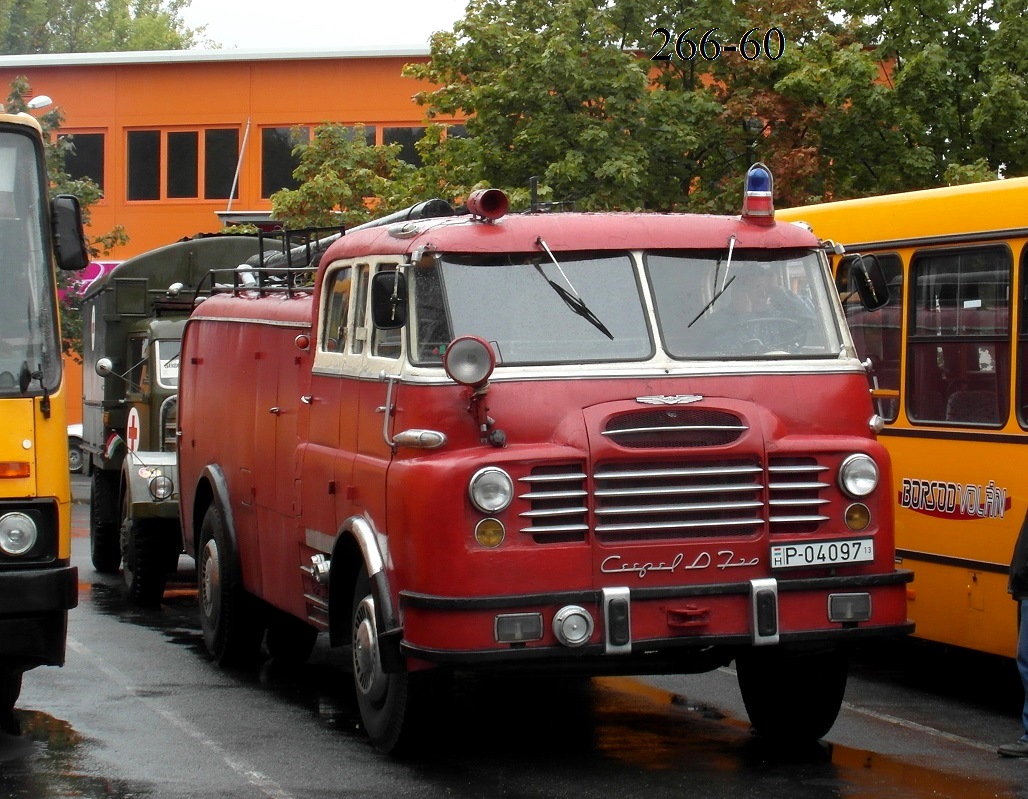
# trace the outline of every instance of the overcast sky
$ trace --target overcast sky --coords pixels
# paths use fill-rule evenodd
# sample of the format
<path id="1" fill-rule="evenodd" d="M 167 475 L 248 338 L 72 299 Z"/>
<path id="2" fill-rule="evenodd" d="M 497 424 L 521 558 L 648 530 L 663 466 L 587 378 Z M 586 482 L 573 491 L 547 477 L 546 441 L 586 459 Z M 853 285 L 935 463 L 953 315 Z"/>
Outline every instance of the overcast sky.
<path id="1" fill-rule="evenodd" d="M 207 25 L 206 36 L 226 49 L 344 50 L 369 47 L 427 47 L 429 37 L 434 31 L 451 29 L 454 22 L 464 16 L 466 0 L 249 0 L 239 3 L 222 0 L 193 0 L 181 15 L 189 28 Z"/>

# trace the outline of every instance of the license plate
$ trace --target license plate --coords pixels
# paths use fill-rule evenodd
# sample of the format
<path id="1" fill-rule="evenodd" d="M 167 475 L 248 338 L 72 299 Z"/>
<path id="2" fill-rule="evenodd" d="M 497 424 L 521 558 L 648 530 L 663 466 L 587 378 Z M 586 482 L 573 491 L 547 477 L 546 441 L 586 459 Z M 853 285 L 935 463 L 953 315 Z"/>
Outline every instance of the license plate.
<path id="1" fill-rule="evenodd" d="M 873 561 L 874 557 L 874 539 L 849 539 L 827 542 L 798 543 L 773 545 L 771 549 L 771 568 L 807 567 L 848 564 Z"/>

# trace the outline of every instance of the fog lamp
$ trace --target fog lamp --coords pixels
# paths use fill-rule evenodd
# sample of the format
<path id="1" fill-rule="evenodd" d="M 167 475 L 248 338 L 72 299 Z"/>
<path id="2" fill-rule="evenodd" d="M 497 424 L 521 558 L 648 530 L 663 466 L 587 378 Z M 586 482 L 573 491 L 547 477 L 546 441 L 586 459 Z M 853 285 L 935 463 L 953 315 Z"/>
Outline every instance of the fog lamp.
<path id="1" fill-rule="evenodd" d="M 488 518 L 481 521 L 476 525 L 475 532 L 475 539 L 481 546 L 489 548 L 494 548 L 500 545 L 504 539 L 505 535 L 505 529 L 502 523 L 496 519 L 492 518 Z"/>
<path id="2" fill-rule="evenodd" d="M 505 614 L 496 616 L 494 624 L 495 640 L 499 643 L 516 643 L 528 641 L 541 640 L 543 633 L 543 619 L 540 613 L 521 613 L 519 614 Z"/>
<path id="3" fill-rule="evenodd" d="M 594 625 L 593 620 L 588 611 L 579 606 L 565 606 L 555 616 L 553 622 L 553 630 L 559 642 L 570 647 L 577 647 L 586 643 L 592 635 Z"/>
<path id="4" fill-rule="evenodd" d="M 38 533 L 36 523 L 27 515 L 20 512 L 12 512 L 0 517 L 0 550 L 9 555 L 17 556 L 22 555 L 31 550 L 37 541 Z"/>
<path id="5" fill-rule="evenodd" d="M 871 619 L 871 598 L 869 593 L 855 593 L 851 594 L 830 594 L 828 598 L 828 617 L 830 621 L 840 623 L 865 622 Z"/>
<path id="6" fill-rule="evenodd" d="M 847 508 L 845 512 L 845 521 L 848 528 L 854 531 L 862 531 L 866 529 L 870 523 L 870 510 L 864 505 L 860 503 L 854 503 Z"/>
<path id="7" fill-rule="evenodd" d="M 171 478 L 163 475 L 151 478 L 148 484 L 149 492 L 154 500 L 159 501 L 168 499 L 173 495 L 174 489 L 174 485 Z"/>

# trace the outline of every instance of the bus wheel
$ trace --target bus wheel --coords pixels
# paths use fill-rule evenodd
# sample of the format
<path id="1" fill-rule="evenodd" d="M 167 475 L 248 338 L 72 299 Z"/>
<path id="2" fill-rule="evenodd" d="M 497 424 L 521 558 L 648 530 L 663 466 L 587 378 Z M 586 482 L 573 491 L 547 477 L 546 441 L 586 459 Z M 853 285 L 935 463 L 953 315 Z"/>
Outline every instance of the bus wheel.
<path id="1" fill-rule="evenodd" d="M 18 670 L 0 669 L 0 731 L 12 735 L 20 735 L 20 725 L 13 712 L 20 693 L 22 681 L 22 672 Z"/>
<path id="2" fill-rule="evenodd" d="M 102 470 L 94 470 L 91 479 L 90 514 L 90 530 L 91 560 L 96 571 L 106 574 L 117 574 L 121 563 L 121 547 L 120 542 L 118 492 L 119 485 L 117 476 Z"/>
<path id="3" fill-rule="evenodd" d="M 311 655 L 317 640 L 318 630 L 299 619 L 275 608 L 269 613 L 266 641 L 268 652 L 276 662 L 292 665 L 299 665 L 305 663 Z"/>
<path id="4" fill-rule="evenodd" d="M 121 540 L 124 568 L 124 577 L 130 601 L 138 606 L 158 606 L 162 600 L 167 576 L 166 568 L 167 558 L 165 552 L 167 548 L 162 535 L 164 528 L 159 522 L 146 523 L 129 517 L 130 501 L 126 491 L 122 507 Z"/>
<path id="5" fill-rule="evenodd" d="M 224 522 L 217 508 L 212 505 L 205 514 L 201 528 L 199 559 L 197 563 L 198 589 L 201 625 L 205 644 L 216 663 L 222 667 L 245 666 L 256 661 L 264 631 L 263 614 L 258 600 L 243 589 L 239 566 L 227 544 Z"/>
<path id="6" fill-rule="evenodd" d="M 754 648 L 738 656 L 736 662 L 739 686 L 749 718 L 758 734 L 769 739 L 786 743 L 808 743 L 821 738 L 831 729 L 841 708 L 847 679 L 848 657 L 838 650 L 802 651 L 792 652 L 775 648 Z"/>
<path id="7" fill-rule="evenodd" d="M 385 673 L 382 668 L 374 598 L 366 569 L 362 568 L 356 583 L 352 606 L 352 641 L 353 677 L 361 718 L 370 740 L 381 751 L 398 757 L 409 753 L 420 740 L 420 730 L 430 717 L 429 709 L 426 705 L 432 696 L 433 672 L 419 672 Z"/>

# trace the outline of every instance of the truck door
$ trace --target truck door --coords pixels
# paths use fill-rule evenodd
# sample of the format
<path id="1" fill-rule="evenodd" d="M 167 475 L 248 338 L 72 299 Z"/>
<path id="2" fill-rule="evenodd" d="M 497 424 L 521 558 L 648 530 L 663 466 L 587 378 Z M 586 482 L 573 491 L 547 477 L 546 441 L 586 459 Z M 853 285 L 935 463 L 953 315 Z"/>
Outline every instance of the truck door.
<path id="1" fill-rule="evenodd" d="M 357 273 L 357 302 L 355 325 L 356 346 L 363 356 L 359 386 L 360 393 L 357 424 L 358 441 L 353 476 L 361 506 L 379 531 L 386 531 L 386 480 L 393 453 L 385 438 L 393 429 L 393 419 L 401 407 L 402 391 L 398 381 L 402 363 L 403 337 L 401 330 L 377 330 L 371 323 L 369 304 L 369 280 L 375 271 L 395 271 L 397 263 L 378 263 L 374 268 L 362 266 Z"/>

